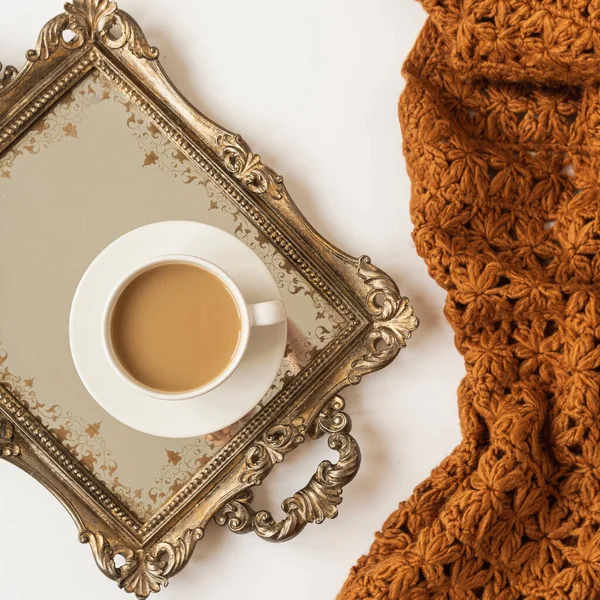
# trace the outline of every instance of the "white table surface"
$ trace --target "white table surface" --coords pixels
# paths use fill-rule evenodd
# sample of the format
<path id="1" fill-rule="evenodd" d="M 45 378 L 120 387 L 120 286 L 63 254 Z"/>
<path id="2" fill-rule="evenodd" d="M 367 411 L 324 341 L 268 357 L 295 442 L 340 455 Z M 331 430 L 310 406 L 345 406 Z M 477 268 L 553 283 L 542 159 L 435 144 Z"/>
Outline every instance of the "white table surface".
<path id="1" fill-rule="evenodd" d="M 413 0 L 305 0 L 301 2 L 274 0 L 122 0 L 120 6 L 135 16 L 161 53 L 163 64 L 177 85 L 199 109 L 243 137 L 281 174 L 298 206 L 325 236 L 353 255 L 367 254 L 394 278 L 414 304 L 422 325 L 396 363 L 344 393 L 364 458 L 359 476 L 346 490 L 338 519 L 309 527 L 294 541 L 281 545 L 268 544 L 253 535 L 237 536 L 211 523 L 190 564 L 159 596 L 167 600 L 246 598 L 250 599 L 333 600 L 355 560 L 369 548 L 373 535 L 388 515 L 460 440 L 455 392 L 464 369 L 443 314 L 444 292 L 430 279 L 410 237 L 409 184 L 402 155 L 396 103 L 403 85 L 400 68 L 426 17 L 421 7 Z M 60 504 L 34 480 L 7 463 L 0 461 L 0 595 L 7 600 L 55 599 L 68 600 L 107 600 L 126 596 L 97 570 L 89 548 L 78 543 L 75 525 Z M 1 0 L 0 5 L 0 58 L 4 64 L 22 64 L 25 51 L 33 46 L 43 23 L 62 9 L 60 0 Z M 294 452 L 257 493 L 257 503 L 280 514 L 278 503 L 306 483 L 320 459 L 330 455 L 324 440 Z"/>

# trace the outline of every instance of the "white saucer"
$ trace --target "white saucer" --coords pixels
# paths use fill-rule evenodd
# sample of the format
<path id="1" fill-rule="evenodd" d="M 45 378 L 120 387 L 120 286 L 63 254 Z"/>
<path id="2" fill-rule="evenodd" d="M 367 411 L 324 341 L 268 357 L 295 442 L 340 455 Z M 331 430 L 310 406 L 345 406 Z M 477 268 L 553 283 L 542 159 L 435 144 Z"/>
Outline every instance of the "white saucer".
<path id="1" fill-rule="evenodd" d="M 90 265 L 80 281 L 72 303 L 70 319 L 70 345 L 75 366 L 84 385 L 95 400 L 116 419 L 137 430 L 156 436 L 180 438 L 193 437 L 220 430 L 245 416 L 262 398 L 273 382 L 281 364 L 286 342 L 287 324 L 253 328 L 246 353 L 236 371 L 218 388 L 199 397 L 178 401 L 160 400 L 146 396 L 131 387 L 113 370 L 104 353 L 101 332 L 102 312 L 111 290 L 126 273 L 145 260 L 165 254 L 188 254 L 203 258 L 220 266 L 236 283 L 248 303 L 281 300 L 278 288 L 268 269 L 254 252 L 234 236 L 214 227 L 196 222 L 172 221 L 148 225 L 127 233 L 106 247 Z"/>

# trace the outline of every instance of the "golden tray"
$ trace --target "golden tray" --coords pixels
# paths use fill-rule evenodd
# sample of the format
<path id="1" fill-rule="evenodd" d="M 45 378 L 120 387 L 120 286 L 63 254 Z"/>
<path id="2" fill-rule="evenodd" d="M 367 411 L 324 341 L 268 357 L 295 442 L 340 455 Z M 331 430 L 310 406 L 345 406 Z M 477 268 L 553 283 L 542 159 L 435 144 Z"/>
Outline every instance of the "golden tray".
<path id="1" fill-rule="evenodd" d="M 142 599 L 159 590 L 187 564 L 210 519 L 240 534 L 252 531 L 269 542 L 292 539 L 309 523 L 335 517 L 344 486 L 356 475 L 360 461 L 359 447 L 350 434 L 351 423 L 338 392 L 392 362 L 418 324 L 411 306 L 388 276 L 372 265 L 369 257 L 352 258 L 330 244 L 311 227 L 290 198 L 281 177 L 260 161 L 240 136 L 230 133 L 196 111 L 175 88 L 159 65 L 157 48 L 150 46 L 135 20 L 109 0 L 76 0 L 45 25 L 22 70 L 0 67 L 0 243 L 1 247 L 0 342 L 0 455 L 37 478 L 67 507 L 78 525 L 80 542 L 89 544 L 100 570 L 126 591 Z M 277 282 L 289 314 L 288 343 L 279 374 L 267 395 L 250 415 L 224 430 L 194 439 L 161 439 L 131 430 L 106 414 L 84 389 L 72 363 L 68 338 L 69 308 L 76 287 L 87 266 L 106 245 L 125 232 L 150 222 L 179 219 L 209 223 L 238 237 L 263 259 Z M 268 511 L 255 511 L 251 488 L 262 483 L 274 466 L 308 437 L 324 436 L 339 454 L 338 463 L 322 462 L 307 485 L 282 504 L 286 517 L 277 522 Z"/>

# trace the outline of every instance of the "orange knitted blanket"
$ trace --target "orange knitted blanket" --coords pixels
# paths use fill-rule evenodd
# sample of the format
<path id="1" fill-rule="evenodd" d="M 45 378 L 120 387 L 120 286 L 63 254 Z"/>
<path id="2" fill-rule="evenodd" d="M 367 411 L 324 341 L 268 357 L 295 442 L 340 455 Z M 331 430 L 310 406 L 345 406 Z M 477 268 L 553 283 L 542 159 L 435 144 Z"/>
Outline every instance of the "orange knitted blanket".
<path id="1" fill-rule="evenodd" d="M 405 65 L 406 88 L 399 104 L 405 151 L 412 187 L 411 209 L 417 250 L 427 263 L 432 276 L 447 292 L 446 315 L 455 330 L 457 347 L 465 359 L 466 373 L 458 392 L 463 441 L 388 519 L 369 551 L 352 570 L 338 600 L 595 600 L 600 596 L 600 234 L 600 0 L 422 0 L 431 15 Z"/>

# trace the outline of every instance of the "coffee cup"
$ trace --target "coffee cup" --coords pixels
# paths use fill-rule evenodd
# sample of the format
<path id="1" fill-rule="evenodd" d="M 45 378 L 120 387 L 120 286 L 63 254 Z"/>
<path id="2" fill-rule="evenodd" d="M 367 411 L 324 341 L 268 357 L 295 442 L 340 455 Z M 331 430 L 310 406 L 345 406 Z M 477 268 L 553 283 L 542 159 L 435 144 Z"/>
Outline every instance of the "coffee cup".
<path id="1" fill-rule="evenodd" d="M 286 321 L 285 306 L 280 300 L 253 304 L 247 303 L 237 285 L 227 273 L 216 264 L 193 255 L 171 254 L 154 257 L 143 262 L 123 276 L 114 287 L 106 301 L 102 317 L 102 341 L 105 354 L 113 370 L 130 386 L 145 395 L 163 400 L 185 400 L 203 395 L 223 384 L 234 372 L 247 352 L 252 328 L 280 324 Z"/>

